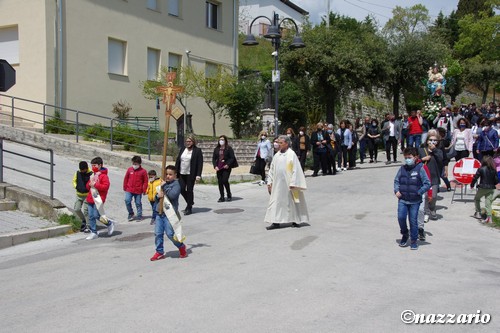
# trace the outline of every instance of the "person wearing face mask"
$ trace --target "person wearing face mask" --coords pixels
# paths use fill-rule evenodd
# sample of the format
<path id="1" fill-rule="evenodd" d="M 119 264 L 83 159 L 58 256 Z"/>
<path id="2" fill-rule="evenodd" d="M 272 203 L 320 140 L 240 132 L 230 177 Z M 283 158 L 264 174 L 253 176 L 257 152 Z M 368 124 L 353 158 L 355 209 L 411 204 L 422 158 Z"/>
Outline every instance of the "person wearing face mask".
<path id="1" fill-rule="evenodd" d="M 185 141 L 185 147 L 180 150 L 176 160 L 175 166 L 178 171 L 178 180 L 181 187 L 181 194 L 187 205 L 184 211 L 184 215 L 188 215 L 192 214 L 192 207 L 194 203 L 194 187 L 195 183 L 200 181 L 203 167 L 203 157 L 202 150 L 196 146 L 196 138 L 192 135 L 188 135 Z"/>
<path id="2" fill-rule="evenodd" d="M 457 128 L 453 131 L 452 138 L 450 145 L 454 149 L 456 154 L 455 156 L 455 160 L 458 161 L 463 158 L 468 157 L 470 153 L 473 149 L 473 134 L 470 128 L 469 121 L 465 118 L 460 118 L 457 123 Z"/>
<path id="3" fill-rule="evenodd" d="M 103 161 L 101 157 L 96 157 L 91 160 L 91 166 L 93 174 L 90 178 L 86 185 L 88 192 L 86 200 L 88 204 L 89 228 L 91 233 L 85 240 L 93 240 L 98 238 L 97 229 L 96 224 L 97 220 L 106 225 L 108 230 L 107 235 L 111 236 L 114 231 L 115 222 L 104 215 L 104 206 L 110 185 L 107 168 L 103 167 Z"/>
<path id="4" fill-rule="evenodd" d="M 339 170 L 342 166 L 342 170 L 345 171 L 347 170 L 348 158 L 348 153 L 352 146 L 352 136 L 351 132 L 347 127 L 347 121 L 343 119 L 340 123 L 340 128 L 336 131 L 340 138 L 340 148 L 338 156 L 338 166 Z"/>
<path id="5" fill-rule="evenodd" d="M 430 215 L 433 219 L 437 219 L 436 207 L 437 194 L 439 190 L 440 181 L 443 168 L 443 153 L 439 146 L 440 139 L 439 134 L 430 134 L 423 146 L 418 150 L 420 159 L 429 168 L 432 191 L 432 197 L 430 200 L 426 200 L 424 208 L 425 210 L 424 222 L 428 222 Z"/>
<path id="6" fill-rule="evenodd" d="M 327 133 L 329 136 L 329 143 L 326 145 L 327 149 L 327 175 L 336 175 L 337 171 L 337 165 L 336 160 L 338 152 L 340 139 L 338 135 L 334 130 L 333 124 L 327 124 Z"/>
<path id="7" fill-rule="evenodd" d="M 291 128 L 287 128 L 285 132 L 285 134 L 289 137 L 290 137 L 292 144 L 291 148 L 297 155 L 299 154 L 298 149 L 298 148 L 296 145 L 296 139 L 295 141 L 296 136 L 294 130 Z"/>
<path id="8" fill-rule="evenodd" d="M 157 210 L 156 199 L 155 199 L 157 192 L 157 187 L 160 186 L 161 180 L 157 175 L 156 171 L 151 169 L 148 173 L 149 182 L 148 183 L 147 193 L 148 199 L 152 208 L 152 217 L 150 223 L 150 225 L 154 225 L 155 223 L 156 218 L 157 214 Z"/>
<path id="9" fill-rule="evenodd" d="M 371 122 L 371 126 L 369 127 L 366 135 L 367 135 L 369 151 L 370 159 L 369 163 L 377 163 L 378 147 L 378 145 L 381 139 L 380 140 L 381 134 L 378 125 L 378 120 L 374 118 L 373 118 Z"/>
<path id="10" fill-rule="evenodd" d="M 216 172 L 217 177 L 220 196 L 217 202 L 232 201 L 232 196 L 230 188 L 229 179 L 231 173 L 231 169 L 238 167 L 238 164 L 232 147 L 228 145 L 228 138 L 224 135 L 220 135 L 218 143 L 214 150 L 212 158 L 212 163 Z M 224 189 L 226 190 L 227 198 L 225 198 L 224 193 Z"/>
<path id="11" fill-rule="evenodd" d="M 498 134 L 496 130 L 492 128 L 492 124 L 490 120 L 485 120 L 483 123 L 483 127 L 482 131 L 478 137 L 477 142 L 477 147 L 476 151 L 481 160 L 483 156 L 493 156 L 494 152 L 498 149 L 499 141 Z"/>
<path id="12" fill-rule="evenodd" d="M 418 222 L 418 215 L 419 207 L 425 194 L 431 187 L 431 183 L 425 170 L 425 166 L 419 159 L 419 155 L 416 148 L 408 147 L 404 151 L 405 164 L 401 166 L 396 175 L 394 181 L 394 191 L 395 195 L 398 199 L 398 206 L 397 213 L 400 230 L 402 238 L 398 245 L 401 247 L 406 247 L 410 238 L 410 246 L 412 250 L 418 250 L 418 239 L 419 235 Z M 408 230 L 407 220 L 409 220 L 410 230 Z"/>
<path id="13" fill-rule="evenodd" d="M 306 134 L 306 130 L 304 126 L 303 126 L 299 128 L 299 133 L 297 137 L 295 139 L 295 146 L 297 149 L 297 153 L 303 172 L 305 167 L 305 163 L 310 146 L 310 139 L 308 135 Z"/>
<path id="14" fill-rule="evenodd" d="M 328 133 L 323 130 L 323 123 L 317 123 L 316 131 L 311 134 L 311 144 L 313 148 L 313 172 L 312 176 L 314 177 L 318 176 L 318 172 L 321 163 L 322 173 L 323 176 L 327 175 L 327 145 L 330 139 Z"/>
<path id="15" fill-rule="evenodd" d="M 271 162 L 273 154 L 272 151 L 272 147 L 270 142 L 267 137 L 267 132 L 262 130 L 259 134 L 257 145 L 254 156 L 254 161 L 257 168 L 260 172 L 261 180 L 259 183 L 259 185 L 265 184 L 266 176 L 266 164 Z"/>
<path id="16" fill-rule="evenodd" d="M 125 193 L 125 202 L 128 213 L 128 220 L 132 221 L 136 219 L 141 222 L 142 218 L 142 194 L 146 194 L 148 183 L 148 175 L 146 170 L 141 166 L 142 160 L 140 156 L 133 156 L 131 160 L 132 162 L 132 166 L 128 168 L 123 181 L 123 189 Z M 137 213 L 137 217 L 135 217 L 134 211 L 131 204 L 132 202 L 132 198 L 135 202 Z"/>

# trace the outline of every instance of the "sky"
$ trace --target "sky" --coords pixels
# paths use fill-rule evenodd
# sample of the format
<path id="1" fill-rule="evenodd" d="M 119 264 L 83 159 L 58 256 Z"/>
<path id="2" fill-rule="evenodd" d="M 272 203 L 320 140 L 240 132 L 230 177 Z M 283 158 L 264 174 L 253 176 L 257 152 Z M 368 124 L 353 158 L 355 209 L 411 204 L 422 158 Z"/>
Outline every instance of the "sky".
<path id="1" fill-rule="evenodd" d="M 352 17 L 358 20 L 362 20 L 368 15 L 373 15 L 382 28 L 391 16 L 392 18 L 392 9 L 397 6 L 405 8 L 418 4 L 424 5 L 428 10 L 432 21 L 436 18 L 441 10 L 445 16 L 450 14 L 452 10 L 456 10 L 459 0 L 292 0 L 292 2 L 309 12 L 310 21 L 317 24 L 321 22 L 321 17 L 326 15 L 328 1 L 330 1 L 330 10 L 341 15 Z"/>

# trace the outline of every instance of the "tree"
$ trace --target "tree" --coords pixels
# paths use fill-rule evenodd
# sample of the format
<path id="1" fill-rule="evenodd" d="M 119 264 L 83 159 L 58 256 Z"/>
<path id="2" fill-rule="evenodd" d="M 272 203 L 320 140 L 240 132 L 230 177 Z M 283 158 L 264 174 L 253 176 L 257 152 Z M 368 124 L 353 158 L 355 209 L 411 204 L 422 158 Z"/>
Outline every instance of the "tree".
<path id="1" fill-rule="evenodd" d="M 410 8 L 402 8 L 398 6 L 393 10 L 393 17 L 387 23 L 383 30 L 383 32 L 389 44 L 389 57 L 392 70 L 391 77 L 387 82 L 389 89 L 392 93 L 393 103 L 393 111 L 397 116 L 399 113 L 399 98 L 400 94 L 404 94 L 407 108 L 413 108 L 421 104 L 423 93 L 421 79 L 425 77 L 425 74 L 430 66 L 436 62 L 443 64 L 443 60 L 448 57 L 449 51 L 444 42 L 435 35 L 429 33 L 428 28 L 430 20 L 427 9 L 421 5 L 416 5 Z"/>
<path id="2" fill-rule="evenodd" d="M 217 69 L 210 73 L 207 73 L 203 70 L 199 70 L 190 65 L 182 69 L 181 81 L 184 86 L 184 88 L 190 95 L 202 98 L 209 109 L 212 117 L 212 124 L 213 136 L 216 137 L 216 118 L 222 117 L 227 109 L 227 97 L 235 86 L 236 78 L 230 71 L 230 70 L 222 66 L 218 66 Z"/>
<path id="3" fill-rule="evenodd" d="M 498 61 L 500 58 L 500 39 L 498 35 L 500 31 L 500 16 L 490 14 L 500 9 L 500 0 L 494 0 L 489 2 L 485 2 L 485 9 L 477 14 L 468 14 L 463 16 L 458 22 L 460 29 L 459 39 L 455 45 L 454 49 L 457 56 L 464 61 L 466 68 L 465 80 L 471 83 L 482 92 L 482 100 L 485 104 L 490 86 L 494 85 L 498 81 L 500 73 L 498 67 Z"/>
<path id="4" fill-rule="evenodd" d="M 430 19 L 428 11 L 426 7 L 420 4 L 407 8 L 397 6 L 392 10 L 393 17 L 389 19 L 384 27 L 383 31 L 387 38 L 391 44 L 396 44 L 398 40 L 405 39 L 413 37 L 419 33 L 426 33 L 430 22 Z"/>
<path id="5" fill-rule="evenodd" d="M 457 7 L 457 18 L 461 18 L 467 15 L 471 15 L 475 16 L 479 12 L 487 11 L 490 16 L 492 11 L 488 0 L 459 0 Z"/>
<path id="6" fill-rule="evenodd" d="M 313 99 L 317 95 L 321 103 L 326 106 L 326 122 L 335 123 L 336 108 L 340 103 L 342 97 L 348 95 L 351 90 L 370 87 L 377 82 L 384 80 L 389 69 L 387 68 L 385 43 L 381 37 L 376 34 L 376 27 L 370 19 L 360 22 L 355 19 L 330 13 L 330 28 L 323 24 L 313 27 L 305 25 L 303 29 L 303 39 L 307 47 L 289 52 L 283 46 L 281 59 L 285 69 L 284 77 L 290 77 L 302 83 L 301 87 L 310 85 L 312 94 L 306 97 Z M 317 104 L 306 101 L 305 108 Z"/>
<path id="7" fill-rule="evenodd" d="M 192 66 L 186 66 L 178 69 L 175 83 L 184 87 L 184 92 L 175 96 L 185 108 L 184 100 L 189 97 L 197 97 L 202 98 L 209 109 L 212 117 L 212 124 L 213 136 L 216 137 L 216 119 L 221 117 L 226 110 L 226 98 L 228 95 L 228 90 L 231 90 L 236 79 L 232 74 L 230 70 L 222 66 L 218 66 L 213 72 L 207 73 L 203 70 L 199 70 Z M 162 77 L 155 81 L 150 80 L 141 82 L 143 94 L 146 98 L 153 99 L 160 97 L 156 90 L 157 87 L 166 84 L 163 74 Z M 168 68 L 162 68 L 162 73 L 167 72 Z"/>
<path id="8" fill-rule="evenodd" d="M 233 83 L 232 89 L 227 89 L 226 104 L 226 112 L 229 117 L 232 130 L 236 138 L 241 138 L 242 130 L 244 126 L 247 126 L 251 123 L 261 123 L 258 118 L 257 107 L 262 99 L 262 85 L 257 75 L 250 75 L 245 76 L 241 75 L 238 81 Z M 255 119 L 250 119 L 250 115 L 253 115 Z"/>

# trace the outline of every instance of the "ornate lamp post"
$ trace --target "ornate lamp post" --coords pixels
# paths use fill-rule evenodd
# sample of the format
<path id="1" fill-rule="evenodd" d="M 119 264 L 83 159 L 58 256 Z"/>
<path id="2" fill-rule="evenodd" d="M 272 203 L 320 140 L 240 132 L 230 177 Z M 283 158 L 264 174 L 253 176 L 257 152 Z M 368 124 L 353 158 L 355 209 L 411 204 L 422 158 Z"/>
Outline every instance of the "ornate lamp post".
<path id="1" fill-rule="evenodd" d="M 266 38 L 270 38 L 275 49 L 275 51 L 271 54 L 274 56 L 275 66 L 272 76 L 272 80 L 275 85 L 275 117 L 274 121 L 275 135 L 279 135 L 279 131 L 278 110 L 279 106 L 278 99 L 278 94 L 280 78 L 280 72 L 278 66 L 278 59 L 279 55 L 278 51 L 281 43 L 281 24 L 286 21 L 293 23 L 296 33 L 290 46 L 293 49 L 306 47 L 300 36 L 297 24 L 292 18 L 284 18 L 280 21 L 278 14 L 274 12 L 272 20 L 265 16 L 259 16 L 253 19 L 249 27 L 249 32 L 245 40 L 242 44 L 245 46 L 251 46 L 258 45 L 258 42 L 251 32 L 252 27 L 255 21 L 260 18 L 266 18 L 271 24 L 268 29 L 266 34 L 263 36 Z"/>

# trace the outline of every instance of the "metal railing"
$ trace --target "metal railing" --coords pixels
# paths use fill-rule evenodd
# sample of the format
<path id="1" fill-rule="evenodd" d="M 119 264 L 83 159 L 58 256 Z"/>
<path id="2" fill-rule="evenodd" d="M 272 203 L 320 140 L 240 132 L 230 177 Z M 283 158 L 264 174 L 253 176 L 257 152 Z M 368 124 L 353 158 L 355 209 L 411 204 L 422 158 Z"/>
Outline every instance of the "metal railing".
<path id="1" fill-rule="evenodd" d="M 50 183 L 50 199 L 54 200 L 54 182 L 55 184 L 54 175 L 54 154 L 52 149 L 34 145 L 30 144 L 24 142 L 2 137 L 0 137 L 0 183 L 4 182 L 3 176 L 3 172 L 4 168 L 7 169 L 37 178 L 51 182 Z M 43 164 L 49 164 L 50 168 L 50 173 L 49 178 L 32 173 L 25 170 L 21 170 L 13 167 L 8 166 L 4 164 L 4 153 L 9 153 L 13 155 L 29 159 L 29 160 L 39 162 Z M 32 147 L 41 150 L 48 151 L 50 156 L 50 161 L 41 160 L 32 156 L 25 155 L 17 152 L 4 149 L 3 144 L 4 140 L 7 140 L 16 143 Z M 36 168 L 30 168 L 31 171 Z"/>
<path id="2" fill-rule="evenodd" d="M 110 150 L 113 151 L 114 145 L 123 145 L 127 147 L 132 147 L 138 150 L 142 149 L 147 151 L 148 159 L 151 160 L 151 134 L 157 129 L 133 120 L 122 120 L 73 109 L 65 108 L 49 104 L 26 99 L 2 94 L 0 94 L 0 110 L 10 110 L 11 126 L 15 128 L 16 120 L 21 120 L 38 125 L 42 129 L 43 133 L 52 132 L 75 135 L 76 143 L 83 136 L 95 140 L 109 143 Z M 3 101 L 3 99 L 10 99 L 10 103 Z M 135 143 L 143 141 L 142 145 Z M 135 127 L 137 131 L 131 131 Z M 109 127 L 105 126 L 109 123 Z"/>

